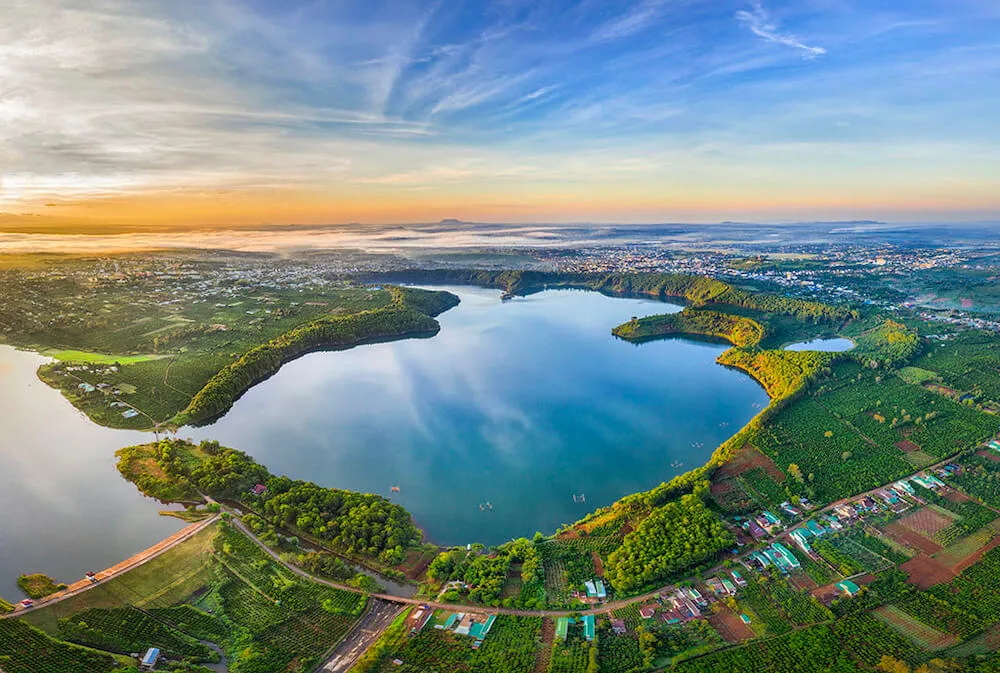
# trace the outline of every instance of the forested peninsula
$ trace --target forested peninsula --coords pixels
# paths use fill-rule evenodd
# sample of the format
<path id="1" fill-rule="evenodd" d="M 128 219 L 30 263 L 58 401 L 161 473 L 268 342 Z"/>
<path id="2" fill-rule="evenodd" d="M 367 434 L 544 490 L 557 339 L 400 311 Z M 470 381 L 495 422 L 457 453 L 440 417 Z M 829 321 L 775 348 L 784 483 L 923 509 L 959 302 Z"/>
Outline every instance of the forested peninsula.
<path id="1" fill-rule="evenodd" d="M 170 421 L 175 426 L 204 424 L 227 412 L 238 398 L 253 386 L 276 373 L 282 365 L 309 352 L 347 348 L 361 344 L 405 337 L 434 335 L 441 329 L 434 317 L 458 304 L 458 298 L 451 293 L 391 287 L 392 301 L 384 307 L 348 315 L 329 315 L 305 324 L 247 352 L 213 376 L 184 409 Z"/>
<path id="2" fill-rule="evenodd" d="M 651 316 L 639 319 L 635 318 L 613 329 L 612 333 L 620 338 L 635 342 L 639 342 L 676 334 L 693 335 L 701 335 L 724 339 L 736 346 L 749 346 L 758 344 L 765 335 L 765 327 L 753 319 L 730 314 L 688 308 L 678 313 Z"/>
<path id="3" fill-rule="evenodd" d="M 157 442 L 124 448 L 117 452 L 119 472 L 147 495 L 164 501 L 183 502 L 201 502 L 204 494 L 216 499 L 232 500 L 263 518 L 269 524 L 315 538 L 331 549 L 347 556 L 385 567 L 401 563 L 405 550 L 420 541 L 421 534 L 406 510 L 381 496 L 319 486 L 314 483 L 274 475 L 242 451 L 220 446 L 218 442 L 206 441 L 196 444 L 187 441 L 166 439 Z"/>

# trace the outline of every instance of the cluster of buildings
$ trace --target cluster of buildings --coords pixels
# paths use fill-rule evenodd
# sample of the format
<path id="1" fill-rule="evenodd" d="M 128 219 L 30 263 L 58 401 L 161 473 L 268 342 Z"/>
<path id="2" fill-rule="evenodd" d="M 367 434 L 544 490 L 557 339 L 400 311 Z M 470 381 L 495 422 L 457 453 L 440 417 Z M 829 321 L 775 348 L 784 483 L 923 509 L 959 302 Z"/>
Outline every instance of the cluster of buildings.
<path id="1" fill-rule="evenodd" d="M 781 519 L 767 509 L 757 514 L 749 517 L 741 523 L 741 528 L 749 534 L 754 541 L 758 541 L 783 529 L 784 525 Z M 740 521 L 743 517 L 737 517 Z"/>
<path id="2" fill-rule="evenodd" d="M 708 594 L 707 595 L 694 586 L 681 586 L 669 589 L 654 596 L 657 602 L 644 605 L 639 608 L 639 614 L 642 619 L 652 619 L 658 617 L 666 624 L 677 624 L 703 618 L 709 613 L 712 603 L 728 598 L 737 596 L 739 590 L 747 586 L 747 582 L 737 569 L 723 572 L 705 580 L 703 584 Z M 612 629 L 619 620 L 612 620 Z"/>
<path id="3" fill-rule="evenodd" d="M 86 381 L 82 381 L 76 384 L 76 388 L 82 395 L 90 395 L 99 393 L 112 398 L 107 401 L 107 407 L 114 409 L 123 409 L 121 414 L 124 418 L 129 419 L 138 416 L 140 412 L 127 403 L 117 398 L 121 395 L 135 393 L 134 386 L 128 391 L 124 391 L 119 387 L 105 381 L 94 384 Z M 119 367 L 115 365 L 104 367 L 92 367 L 88 365 L 63 365 L 54 370 L 57 376 L 73 376 L 79 379 L 77 372 L 92 376 L 108 376 L 119 372 Z"/>
<path id="4" fill-rule="evenodd" d="M 585 615 L 578 618 L 568 617 L 561 617 L 556 620 L 556 640 L 566 640 L 568 636 L 570 627 L 576 623 L 582 626 L 584 638 L 588 641 L 593 641 L 596 633 L 596 619 L 594 615 Z"/>
<path id="5" fill-rule="evenodd" d="M 986 330 L 1000 333 L 1000 320 L 993 319 L 971 315 L 962 311 L 952 310 L 947 312 L 933 311 L 918 311 L 919 317 L 925 320 L 945 323 L 971 329 Z M 908 302 L 907 307 L 915 306 L 915 302 Z M 939 339 L 944 340 L 945 335 L 940 335 Z"/>
<path id="6" fill-rule="evenodd" d="M 963 468 L 955 463 L 949 463 L 936 469 L 934 474 L 927 471 L 902 480 L 851 501 L 837 504 L 827 512 L 809 520 L 789 533 L 790 540 L 804 552 L 813 557 L 817 556 L 812 547 L 812 541 L 829 533 L 839 531 L 860 521 L 868 515 L 878 513 L 889 513 L 896 515 L 904 513 L 916 504 L 926 504 L 914 485 L 933 492 L 948 488 L 943 479 L 960 473 Z M 1000 451 L 1000 442 L 995 442 L 995 450 Z"/>
<path id="7" fill-rule="evenodd" d="M 742 559 L 742 563 L 749 569 L 761 572 L 773 567 L 785 574 L 801 568 L 801 563 L 789 549 L 779 542 L 774 542 L 768 547 L 751 553 Z"/>
<path id="8" fill-rule="evenodd" d="M 439 630 L 446 630 L 460 636 L 468 637 L 472 640 L 471 647 L 476 650 L 481 646 L 496 621 L 496 615 L 473 612 L 462 612 L 435 614 L 435 610 L 427 605 L 421 605 L 412 611 L 407 618 L 408 634 L 410 638 L 415 637 L 429 624 L 433 621 L 433 628 Z"/>
<path id="9" fill-rule="evenodd" d="M 594 600 L 602 601 L 607 598 L 607 593 L 605 585 L 601 579 L 593 579 L 595 580 L 586 581 L 584 585 L 585 587 L 587 598 Z"/>

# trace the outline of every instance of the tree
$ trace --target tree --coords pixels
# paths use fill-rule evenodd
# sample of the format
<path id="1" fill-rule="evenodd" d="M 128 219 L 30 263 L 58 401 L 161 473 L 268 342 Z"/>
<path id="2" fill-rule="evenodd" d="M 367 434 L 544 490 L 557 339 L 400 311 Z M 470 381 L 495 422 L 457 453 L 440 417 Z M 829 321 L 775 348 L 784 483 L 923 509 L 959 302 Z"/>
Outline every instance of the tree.
<path id="1" fill-rule="evenodd" d="M 790 463 L 787 470 L 790 476 L 792 476 L 796 481 L 803 482 L 803 475 L 799 466 L 794 463 Z"/>

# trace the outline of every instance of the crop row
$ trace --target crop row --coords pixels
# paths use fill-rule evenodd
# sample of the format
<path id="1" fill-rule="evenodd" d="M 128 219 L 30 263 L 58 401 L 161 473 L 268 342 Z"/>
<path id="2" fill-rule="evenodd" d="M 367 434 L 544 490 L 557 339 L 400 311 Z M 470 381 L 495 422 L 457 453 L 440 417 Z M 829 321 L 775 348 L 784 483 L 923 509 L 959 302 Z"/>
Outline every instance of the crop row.
<path id="1" fill-rule="evenodd" d="M 18 619 L 0 619 L 0 664 L 6 673 L 108 673 L 117 667 L 117 662 L 109 655 L 55 640 L 39 630 Z"/>
<path id="2" fill-rule="evenodd" d="M 149 647 L 157 647 L 165 654 L 183 658 L 196 662 L 213 661 L 213 652 L 204 645 L 137 608 L 123 607 L 110 609 L 94 608 L 59 621 L 60 637 L 72 642 L 122 654 L 143 651 Z"/>

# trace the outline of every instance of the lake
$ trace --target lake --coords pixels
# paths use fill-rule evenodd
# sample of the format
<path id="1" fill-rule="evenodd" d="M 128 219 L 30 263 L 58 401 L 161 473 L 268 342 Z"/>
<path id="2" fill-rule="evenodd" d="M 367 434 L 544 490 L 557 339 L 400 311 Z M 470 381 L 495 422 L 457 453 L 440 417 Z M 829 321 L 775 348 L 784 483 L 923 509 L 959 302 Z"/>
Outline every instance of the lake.
<path id="1" fill-rule="evenodd" d="M 797 351 L 841 352 L 849 351 L 855 347 L 855 343 L 851 339 L 837 337 L 839 338 L 819 338 L 792 344 L 785 346 L 784 350 Z"/>
<path id="2" fill-rule="evenodd" d="M 548 532 L 628 493 L 649 488 L 705 462 L 713 449 L 768 403 L 766 393 L 748 376 L 713 362 L 726 345 L 696 340 L 670 339 L 636 345 L 613 338 L 610 328 L 632 317 L 680 310 L 655 300 L 610 298 L 593 292 L 558 290 L 502 302 L 498 290 L 451 288 L 463 303 L 439 317 L 443 330 L 433 338 L 369 345 L 345 351 L 313 353 L 291 363 L 243 396 L 227 415 L 209 427 L 181 429 L 180 437 L 213 438 L 248 452 L 273 472 L 330 486 L 383 494 L 407 508 L 434 543 L 498 542 L 539 531 Z M 7 515 L 0 529 L 0 596 L 19 597 L 13 582 L 21 572 L 41 571 L 67 582 L 114 564 L 180 529 L 182 522 L 156 515 L 161 505 L 140 495 L 113 467 L 116 448 L 149 440 L 152 435 L 97 427 L 34 375 L 44 357 L 0 346 L 0 506 Z"/>
<path id="3" fill-rule="evenodd" d="M 0 530 L 0 595 L 10 599 L 21 597 L 14 581 L 20 573 L 40 571 L 67 582 L 80 579 L 87 570 L 101 570 L 136 553 L 181 529 L 183 522 L 156 514 L 163 506 L 140 495 L 134 486 L 120 477 L 115 466 L 114 451 L 124 446 L 150 440 L 151 434 L 106 429 L 96 425 L 69 404 L 58 392 L 38 380 L 35 370 L 48 359 L 0 345 L 0 509 L 4 514 Z"/>
<path id="4" fill-rule="evenodd" d="M 274 472 L 323 484 L 381 494 L 406 507 L 433 542 L 451 545 L 478 541 L 490 544 L 552 530 L 629 493 L 650 488 L 705 462 L 713 449 L 754 416 L 769 398 L 749 376 L 714 363 L 727 345 L 674 338 L 635 345 L 612 337 L 610 329 L 631 317 L 678 311 L 680 307 L 653 300 L 612 298 L 594 292 L 557 290 L 501 302 L 499 291 L 466 287 L 447 287 L 463 299 L 459 306 L 439 316 L 442 331 L 433 338 L 377 344 L 340 352 L 314 353 L 284 366 L 278 374 L 246 394 L 225 417 L 207 428 L 181 430 L 180 436 L 215 439 L 248 452 Z"/>

